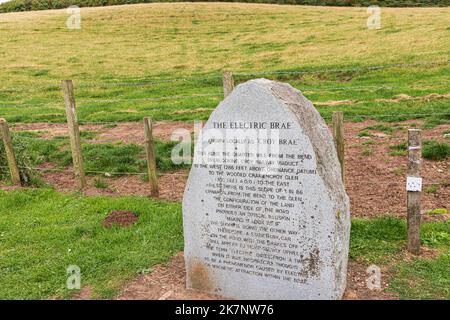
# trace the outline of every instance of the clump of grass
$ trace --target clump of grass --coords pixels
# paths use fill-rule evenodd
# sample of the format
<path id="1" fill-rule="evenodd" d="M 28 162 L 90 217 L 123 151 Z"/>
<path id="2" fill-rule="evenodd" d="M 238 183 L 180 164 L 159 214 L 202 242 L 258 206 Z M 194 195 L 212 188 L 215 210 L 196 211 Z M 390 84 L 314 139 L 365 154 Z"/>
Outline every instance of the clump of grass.
<path id="1" fill-rule="evenodd" d="M 362 130 L 364 131 L 360 131 L 357 136 L 360 137 L 371 137 L 372 135 L 366 130 Z"/>
<path id="2" fill-rule="evenodd" d="M 450 119 L 444 115 L 445 116 L 436 116 L 428 117 L 422 127 L 424 128 L 422 129 L 431 129 L 436 127 L 436 126 L 450 123 Z"/>
<path id="3" fill-rule="evenodd" d="M 95 138 L 98 134 L 98 132 L 89 130 L 84 130 L 86 131 L 80 131 L 80 137 L 84 139 L 91 140 Z"/>
<path id="4" fill-rule="evenodd" d="M 395 128 L 390 126 L 387 126 L 383 124 L 376 124 L 378 125 L 369 126 L 364 129 L 365 131 L 369 130 L 376 131 L 385 132 L 383 133 L 389 134 L 393 133 L 395 130 Z"/>
<path id="5" fill-rule="evenodd" d="M 82 146 L 84 162 L 84 166 L 87 174 L 96 174 L 99 172 L 114 173 L 115 176 L 127 173 L 137 173 L 146 172 L 147 165 L 144 147 L 140 145 L 119 143 L 93 144 L 83 143 Z M 54 164 L 61 168 L 71 165 L 72 159 L 69 142 L 66 136 L 52 141 L 34 140 L 27 141 L 26 149 L 32 160 L 30 166 L 35 166 L 46 162 Z M 191 165 L 185 163 L 177 164 L 172 161 L 171 157 L 172 149 L 179 143 L 155 140 L 156 162 L 158 170 L 164 172 L 183 168 L 187 168 Z"/>
<path id="6" fill-rule="evenodd" d="M 366 156 L 371 156 L 373 153 L 372 149 L 367 147 L 366 148 L 365 147 L 361 153 L 361 155 Z"/>
<path id="7" fill-rule="evenodd" d="M 389 149 L 393 151 L 389 151 L 389 155 L 394 156 L 403 156 L 407 154 L 407 142 L 403 142 L 398 144 L 389 146 Z"/>
<path id="8" fill-rule="evenodd" d="M 450 146 L 448 143 L 444 142 L 440 142 L 433 140 L 429 140 L 423 142 L 422 154 L 423 158 L 436 161 L 445 160 L 450 157 Z"/>
<path id="9" fill-rule="evenodd" d="M 374 140 L 370 139 L 370 140 L 363 141 L 362 144 L 363 145 L 372 145 L 376 143 Z"/>
<path id="10" fill-rule="evenodd" d="M 143 147 L 135 144 L 83 144 L 83 153 L 85 160 L 85 169 L 88 174 L 91 173 L 104 172 L 117 174 L 132 173 L 137 173 L 142 171 L 145 167 L 145 162 L 143 152 Z"/>
<path id="11" fill-rule="evenodd" d="M 433 185 L 426 186 L 424 190 L 426 193 L 433 194 L 437 193 L 439 187 L 437 186 L 439 185 L 431 184 Z"/>
<path id="12" fill-rule="evenodd" d="M 23 135 L 12 134 L 13 146 L 20 177 L 22 184 L 28 186 L 40 186 L 44 184 L 39 179 L 39 174 L 34 168 L 38 160 L 35 154 L 30 149 L 30 144 L 31 140 L 23 139 L 21 137 L 34 137 L 35 133 L 27 133 Z M 0 180 L 6 181 L 10 181 L 10 173 L 2 139 L 0 139 Z"/>
<path id="13" fill-rule="evenodd" d="M 99 189 L 107 189 L 109 186 L 109 184 L 104 180 L 100 178 L 96 178 L 95 180 L 94 178 L 94 186 Z"/>
<path id="14" fill-rule="evenodd" d="M 394 168 L 390 171 L 394 174 L 398 176 L 402 176 L 404 174 L 405 170 L 405 168 L 403 167 L 398 167 Z"/>
<path id="15" fill-rule="evenodd" d="M 435 208 L 437 209 L 430 210 L 425 213 L 428 215 L 438 215 L 447 214 L 449 211 L 445 208 Z"/>

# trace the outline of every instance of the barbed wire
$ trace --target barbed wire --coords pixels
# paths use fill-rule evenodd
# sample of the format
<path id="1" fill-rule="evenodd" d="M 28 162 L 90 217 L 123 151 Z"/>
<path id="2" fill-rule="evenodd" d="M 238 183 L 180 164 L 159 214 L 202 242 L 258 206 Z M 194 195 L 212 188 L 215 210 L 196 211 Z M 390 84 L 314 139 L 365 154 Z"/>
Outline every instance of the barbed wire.
<path id="1" fill-rule="evenodd" d="M 389 117 L 393 118 L 412 117 L 432 116 L 441 115 L 439 116 L 446 115 L 450 115 L 450 112 L 438 113 L 416 113 L 404 114 L 406 113 L 400 114 L 362 114 L 346 115 L 344 111 L 344 119 L 350 119 L 369 118 L 367 117 L 374 118 L 389 118 Z M 331 116 L 323 116 L 321 117 L 327 120 L 332 120 Z"/>
<path id="2" fill-rule="evenodd" d="M 77 100 L 80 108 L 88 107 L 84 104 L 91 103 L 107 103 L 137 101 L 182 101 L 188 99 L 194 99 L 208 97 L 223 98 L 223 93 L 214 93 L 212 94 L 196 94 L 188 96 L 175 96 L 140 98 L 126 98 L 104 99 L 83 99 Z M 433 88 L 437 88 L 438 85 L 450 85 L 450 81 L 448 82 L 437 83 L 433 85 L 412 84 L 407 86 L 388 86 L 384 85 L 380 86 L 369 86 L 347 87 L 326 87 L 322 88 L 318 87 L 301 87 L 300 90 L 304 92 L 309 91 L 376 91 L 390 89 L 400 89 L 398 88 L 409 89 L 419 87 L 428 89 Z M 44 106 L 51 107 L 55 107 L 60 106 L 63 111 L 63 103 L 41 102 L 42 103 L 29 104 L 0 105 L 0 108 L 17 108 L 40 107 Z M 112 108 L 124 107 L 124 106 L 113 105 L 107 107 Z M 375 101 L 378 99 L 372 99 L 368 100 L 363 100 L 358 102 Z M 323 101 L 317 101 L 313 103 L 323 103 Z M 412 96 L 414 99 L 416 96 Z"/>
<path id="3" fill-rule="evenodd" d="M 113 102 L 134 101 L 153 101 L 178 100 L 182 100 L 194 98 L 209 97 L 223 97 L 223 93 L 213 93 L 211 94 L 196 94 L 189 96 L 170 96 L 154 98 L 151 97 L 147 98 L 126 98 L 104 99 L 100 99 L 78 100 L 78 102 L 83 103 L 90 102 L 94 103 L 103 102 Z"/>
<path id="4" fill-rule="evenodd" d="M 414 119 L 418 119 L 422 117 L 435 116 L 446 116 L 450 115 L 450 111 L 448 112 L 424 113 L 413 113 L 405 114 L 407 113 L 395 114 L 345 114 L 344 110 L 344 119 L 360 119 L 364 118 L 377 120 L 377 118 L 401 118 L 414 117 Z M 130 120 L 120 121 L 99 121 L 79 120 L 79 125 L 82 126 L 92 125 L 107 126 L 117 126 L 122 124 L 135 123 L 142 120 L 134 121 Z M 38 123 L 50 125 L 60 125 L 67 124 L 67 122 L 59 122 L 43 121 Z M 322 115 L 323 120 L 332 120 L 331 115 Z M 409 119 L 400 119 L 397 121 L 403 121 Z M 338 109 L 334 111 L 339 111 Z"/>
<path id="5" fill-rule="evenodd" d="M 427 89 L 431 88 L 435 88 L 441 85 L 450 85 L 450 81 L 446 81 L 442 82 L 434 82 L 433 85 L 421 84 L 420 83 L 401 86 L 389 85 L 382 85 L 378 86 L 374 85 L 365 86 L 343 87 L 300 87 L 299 90 L 304 91 L 377 91 L 381 89 L 408 89 L 416 87 L 427 88 Z"/>
<path id="6" fill-rule="evenodd" d="M 401 63 L 386 65 L 367 66 L 338 69 L 323 69 L 300 71 L 302 70 L 282 71 L 271 71 L 247 73 L 238 71 L 233 73 L 234 76 L 249 76 L 275 74 L 306 74 L 329 73 L 345 72 L 368 71 L 378 70 L 392 68 L 410 68 L 427 65 L 445 65 L 450 64 L 450 59 L 445 61 L 425 61 L 414 63 Z M 209 76 L 195 77 L 183 77 L 162 79 L 154 81 L 145 81 L 149 77 L 128 79 L 132 81 L 141 81 L 136 83 L 128 82 L 113 82 L 100 84 L 100 86 L 123 86 L 134 85 L 138 86 L 145 85 L 150 85 L 164 83 L 169 83 L 185 81 L 196 81 L 216 79 L 222 79 L 222 75 L 207 75 Z M 99 86 L 98 82 L 91 85 L 86 85 L 89 87 Z M 83 83 L 77 87 L 83 87 Z"/>
<path id="7" fill-rule="evenodd" d="M 297 74 L 298 75 L 306 74 L 329 73 L 347 72 L 368 71 L 378 70 L 392 68 L 412 68 L 420 66 L 441 65 L 445 65 L 450 64 L 450 60 L 446 60 L 444 61 L 424 61 L 412 63 L 401 63 L 380 65 L 345 68 L 337 69 L 327 69 L 305 70 L 277 71 L 245 72 L 236 71 L 232 73 L 236 76 L 252 76 L 276 74 L 281 75 Z M 90 88 L 99 87 L 122 86 L 141 86 L 168 83 L 188 81 L 198 81 L 216 79 L 221 79 L 223 75 L 218 75 L 190 76 L 191 77 L 182 76 L 175 78 L 160 78 L 156 76 L 151 80 L 147 81 L 149 76 L 138 78 L 128 78 L 129 82 L 125 82 L 121 79 L 107 79 L 110 80 L 120 80 L 120 82 L 105 82 L 101 83 L 97 82 L 93 83 L 83 83 L 75 85 L 75 88 Z M 29 92 L 41 90 L 60 90 L 60 86 L 52 85 L 50 86 L 34 86 L 32 90 L 28 87 L 12 87 L 0 90 L 0 92 L 6 92 L 25 91 Z"/>
<path id="8" fill-rule="evenodd" d="M 69 138 L 67 137 L 55 138 L 50 138 L 32 137 L 23 136 L 15 134 L 11 137 L 14 139 L 24 140 L 39 141 L 59 142 L 62 142 Z"/>
<path id="9" fill-rule="evenodd" d="M 397 182 L 371 181 L 353 181 L 349 178 L 346 183 L 346 188 L 350 188 L 351 186 L 372 185 L 376 185 L 378 186 L 383 185 L 387 187 L 396 186 L 402 186 L 406 185 L 406 180 Z M 148 175 L 148 172 L 122 172 L 89 170 L 85 170 L 85 173 L 90 174 L 94 174 L 103 175 L 107 177 L 116 176 L 122 176 L 126 175 L 135 176 L 144 176 Z M 18 166 L 18 168 L 30 170 L 34 170 L 44 172 L 58 172 L 73 173 L 70 169 L 70 167 L 62 168 L 46 168 L 23 166 Z M 437 186 L 450 187 L 450 182 L 442 181 L 427 181 L 422 183 L 422 186 Z M 175 176 L 182 177 L 186 178 L 189 174 L 189 172 L 169 172 L 167 173 L 159 172 L 156 174 L 160 177 L 169 176 Z M 8 169 L 8 166 L 0 166 L 0 168 L 4 168 Z"/>
<path id="10" fill-rule="evenodd" d="M 199 98 L 206 97 L 223 97 L 223 93 L 218 94 L 196 94 L 189 96 L 174 96 L 139 98 L 126 98 L 104 99 L 80 99 L 75 102 L 82 103 L 107 103 L 116 102 L 139 101 L 165 101 L 169 100 L 176 101 L 181 101 L 187 99 Z M 63 109 L 63 102 L 59 103 L 53 102 L 54 103 L 42 102 L 41 103 L 31 104 L 18 104 L 4 105 L 0 105 L 0 108 L 20 108 L 49 106 L 50 107 L 58 106 L 62 106 L 61 109 Z M 85 107 L 80 105 L 79 105 L 79 107 Z M 119 107 L 117 106 L 110 106 L 113 107 Z"/>
<path id="11" fill-rule="evenodd" d="M 13 135 L 13 139 L 24 140 L 36 141 L 55 142 L 68 142 L 69 138 L 69 136 L 65 136 L 49 138 L 34 137 L 30 137 L 17 135 Z M 82 138 L 79 140 L 83 143 L 98 144 L 115 144 L 122 143 L 127 144 L 127 142 L 122 139 L 113 140 L 103 139 L 97 139 L 93 138 L 93 139 Z"/>
<path id="12" fill-rule="evenodd" d="M 233 72 L 233 76 L 252 76 L 276 74 L 280 75 L 299 74 L 306 74 L 327 73 L 350 72 L 364 71 L 379 70 L 390 68 L 410 68 L 418 66 L 443 65 L 450 64 L 450 59 L 445 61 L 436 62 L 430 61 L 425 62 L 409 63 L 397 64 L 385 65 L 367 66 L 357 67 L 342 69 L 334 69 L 312 70 L 302 71 L 298 70 L 288 71 L 271 71 L 259 72 L 245 73 Z"/>

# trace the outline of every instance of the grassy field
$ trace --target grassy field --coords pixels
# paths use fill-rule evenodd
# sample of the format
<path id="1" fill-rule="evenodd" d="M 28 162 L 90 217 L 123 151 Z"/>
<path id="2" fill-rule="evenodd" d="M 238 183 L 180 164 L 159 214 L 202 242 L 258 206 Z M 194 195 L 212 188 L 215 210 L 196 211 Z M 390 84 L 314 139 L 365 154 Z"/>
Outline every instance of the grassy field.
<path id="1" fill-rule="evenodd" d="M 66 268 L 70 265 L 80 266 L 84 284 L 92 287 L 95 297 L 111 297 L 125 281 L 131 279 L 155 264 L 168 260 L 173 254 L 183 249 L 183 242 L 180 204 L 153 201 L 145 197 L 111 198 L 105 197 L 87 198 L 76 194 L 64 195 L 45 189 L 9 192 L 0 192 L 1 201 L 0 206 L 0 276 L 1 280 L 0 299 L 27 299 L 68 298 L 72 292 L 66 288 Z M 110 229 L 103 228 L 101 222 L 111 210 L 131 210 L 139 215 L 139 220 L 134 226 L 127 228 L 114 227 Z"/>
<path id="2" fill-rule="evenodd" d="M 149 272 L 154 265 L 168 260 L 174 253 L 182 250 L 183 246 L 181 214 L 181 204 L 155 201 L 142 197 L 124 197 L 118 198 L 96 197 L 86 197 L 76 194 L 63 194 L 47 189 L 0 191 L 0 277 L 2 281 L 0 288 L 0 299 L 27 299 L 68 298 L 77 291 L 66 289 L 66 269 L 70 264 L 81 267 L 82 286 L 91 288 L 94 298 L 112 298 L 124 283 L 143 272 Z M 398 294 L 400 298 L 423 298 L 450 299 L 448 271 L 450 266 L 450 222 L 430 223 L 424 225 L 422 232 L 422 242 L 439 253 L 433 258 L 415 258 L 410 261 L 403 261 L 406 232 L 406 226 L 403 220 L 391 218 L 380 218 L 373 220 L 353 219 L 350 250 L 351 261 L 358 261 L 367 265 L 374 263 L 380 266 L 392 265 L 395 261 L 395 267 L 390 267 L 389 272 L 393 274 L 390 290 Z M 111 210 L 130 210 L 139 214 L 139 221 L 129 228 L 114 227 L 106 230 L 100 223 Z"/>
<path id="3" fill-rule="evenodd" d="M 59 87 L 59 80 L 69 78 L 74 80 L 81 121 L 118 121 L 141 120 L 143 116 L 151 116 L 158 120 L 181 120 L 206 119 L 222 97 L 221 74 L 224 69 L 235 71 L 237 83 L 257 76 L 287 81 L 304 92 L 307 97 L 314 101 L 325 118 L 329 119 L 331 111 L 344 110 L 347 119 L 360 120 L 362 115 L 380 114 L 378 119 L 392 121 L 415 117 L 419 114 L 440 113 L 429 120 L 435 123 L 449 121 L 450 106 L 448 96 L 442 95 L 449 92 L 450 12 L 447 8 L 382 8 L 382 29 L 370 30 L 366 27 L 367 14 L 365 8 L 282 6 L 247 4 L 153 4 L 81 9 L 81 30 L 68 30 L 65 25 L 68 15 L 62 10 L 0 14 L 0 55 L 3 71 L 0 75 L 0 115 L 11 122 L 64 121 L 63 103 Z M 408 95 L 406 99 L 395 99 L 399 94 Z M 389 117 L 384 114 L 409 115 Z"/>

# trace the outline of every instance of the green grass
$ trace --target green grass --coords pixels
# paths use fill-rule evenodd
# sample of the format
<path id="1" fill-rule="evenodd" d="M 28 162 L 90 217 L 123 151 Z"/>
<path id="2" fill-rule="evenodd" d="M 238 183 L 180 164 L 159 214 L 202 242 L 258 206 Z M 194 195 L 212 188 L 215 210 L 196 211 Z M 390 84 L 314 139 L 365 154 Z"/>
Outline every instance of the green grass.
<path id="1" fill-rule="evenodd" d="M 439 188 L 439 186 L 435 184 L 431 184 L 433 185 L 429 185 L 425 187 L 424 191 L 427 193 L 432 194 L 436 194 Z"/>
<path id="2" fill-rule="evenodd" d="M 350 249 L 350 258 L 363 261 L 367 263 L 385 263 L 394 258 L 396 254 L 400 252 L 404 247 L 406 234 L 406 224 L 399 219 L 385 217 L 373 220 L 363 219 L 353 219 L 352 222 Z"/>
<path id="3" fill-rule="evenodd" d="M 318 106 L 319 112 L 329 121 L 332 111 L 344 111 L 346 120 L 357 121 L 367 118 L 390 121 L 425 118 L 429 126 L 450 122 L 450 106 L 448 98 L 420 98 L 433 93 L 448 94 L 450 65 L 448 61 L 449 47 L 448 10 L 444 8 L 414 9 L 383 8 L 383 25 L 381 30 L 368 30 L 365 25 L 367 18 L 366 8 L 343 8 L 204 3 L 133 5 L 82 9 L 82 30 L 65 29 L 66 11 L 14 13 L 0 16 L 0 38 L 8 40 L 0 42 L 0 59 L 4 60 L 2 67 L 0 96 L 1 116 L 11 122 L 66 121 L 59 83 L 64 78 L 74 79 L 79 121 L 139 121 L 147 115 L 156 120 L 206 120 L 222 98 L 222 70 L 233 70 L 237 83 L 259 76 L 291 83 L 314 102 L 349 100 L 354 102 L 332 106 Z M 399 101 L 391 100 L 402 93 L 413 98 Z M 59 50 L 42 50 L 55 47 Z"/>
<path id="4" fill-rule="evenodd" d="M 443 299 L 450 300 L 450 279 L 449 275 L 450 265 L 450 250 L 449 252 L 431 260 L 421 259 L 415 258 L 412 263 L 407 263 L 401 262 L 396 268 L 397 274 L 390 283 L 390 290 L 398 293 L 401 299 Z"/>
<path id="5" fill-rule="evenodd" d="M 390 150 L 389 155 L 394 156 L 405 156 L 407 153 L 407 142 L 401 142 L 401 143 L 389 146 L 389 148 L 391 151 Z"/>
<path id="6" fill-rule="evenodd" d="M 450 212 L 445 208 L 435 208 L 437 209 L 430 210 L 426 212 L 426 214 L 431 215 L 435 215 L 446 214 Z"/>
<path id="7" fill-rule="evenodd" d="M 57 297 L 68 298 L 74 292 L 65 288 L 67 276 L 66 269 L 70 264 L 80 266 L 82 286 L 91 286 L 95 298 L 111 298 L 124 282 L 133 278 L 142 270 L 168 260 L 173 254 L 183 249 L 183 242 L 180 204 L 154 201 L 144 197 L 122 197 L 118 198 L 98 197 L 89 198 L 74 194 L 68 195 L 44 189 L 32 189 L 9 192 L 0 192 L 0 258 L 0 278 L 2 279 L 0 289 L 0 299 L 39 299 Z M 101 225 L 101 221 L 111 210 L 129 210 L 139 214 L 139 219 L 136 224 L 126 228 L 114 227 L 108 230 Z"/>
<path id="8" fill-rule="evenodd" d="M 95 174 L 98 172 L 105 172 L 117 175 L 128 173 L 145 173 L 147 166 L 144 146 L 134 144 L 112 143 L 82 143 L 85 171 L 89 174 Z M 27 159 L 27 167 L 34 167 L 43 163 L 50 163 L 59 168 L 64 168 L 72 164 L 72 160 L 69 141 L 66 137 L 60 137 L 50 140 L 36 140 L 37 133 L 20 132 L 13 135 L 14 146 L 17 146 L 16 153 L 19 159 Z M 155 140 L 156 161 L 157 169 L 161 172 L 165 172 L 188 167 L 188 164 L 174 164 L 171 159 L 171 151 L 178 142 Z M 7 171 L 2 170 L 3 174 L 0 175 L 0 179 L 8 179 Z M 6 167 L 6 159 L 5 161 L 0 154 L 0 163 Z"/>
<path id="9" fill-rule="evenodd" d="M 438 161 L 442 161 L 448 159 L 450 156 L 450 146 L 449 144 L 445 142 L 441 142 L 433 140 L 427 140 L 429 141 L 424 141 L 423 144 L 422 156 L 426 159 Z"/>
<path id="10" fill-rule="evenodd" d="M 367 147 L 365 147 L 361 153 L 362 156 L 371 156 L 373 154 L 373 150 L 371 148 Z"/>
<path id="11" fill-rule="evenodd" d="M 435 258 L 415 258 L 411 261 L 406 261 L 402 258 L 406 244 L 406 222 L 402 219 L 387 217 L 381 217 L 374 219 L 352 219 L 352 225 L 350 247 L 350 258 L 367 264 L 387 265 L 395 265 L 390 271 L 392 275 L 389 285 L 389 290 L 398 294 L 400 299 L 450 299 L 449 292 L 450 277 L 449 273 L 450 267 L 450 220 L 445 222 L 422 223 L 421 234 L 421 244 L 439 251 Z"/>
<path id="12" fill-rule="evenodd" d="M 108 182 L 103 179 L 97 178 L 95 179 L 94 180 L 94 186 L 99 189 L 107 189 L 109 186 Z"/>

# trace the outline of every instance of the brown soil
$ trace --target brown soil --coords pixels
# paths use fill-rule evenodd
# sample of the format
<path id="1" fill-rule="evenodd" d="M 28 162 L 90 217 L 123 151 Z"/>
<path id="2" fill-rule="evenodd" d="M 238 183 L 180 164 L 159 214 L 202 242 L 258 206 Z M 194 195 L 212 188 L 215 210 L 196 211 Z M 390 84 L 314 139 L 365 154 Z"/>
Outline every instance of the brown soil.
<path id="1" fill-rule="evenodd" d="M 181 252 L 176 255 L 166 264 L 156 266 L 149 274 L 141 275 L 126 286 L 120 293 L 117 298 L 121 300 L 211 300 L 224 299 L 224 297 L 204 293 L 196 290 L 186 289 L 185 284 L 185 268 L 183 255 Z M 396 295 L 386 291 L 389 275 L 382 269 L 382 286 L 381 290 L 369 290 L 366 285 L 366 280 L 368 276 L 366 272 L 368 266 L 355 262 L 350 262 L 348 270 L 347 288 L 343 298 L 347 300 L 384 299 L 396 299 Z"/>
<path id="2" fill-rule="evenodd" d="M 80 125 L 80 131 L 94 131 L 98 134 L 92 140 L 93 144 L 97 141 L 101 142 L 105 141 L 131 143 L 140 144 L 144 144 L 144 127 L 142 122 L 122 122 L 111 128 L 106 125 L 100 124 L 92 124 Z M 28 123 L 20 124 L 14 124 L 13 131 L 25 131 L 38 132 L 43 133 L 39 136 L 42 138 L 53 138 L 57 136 L 68 136 L 67 125 L 60 123 L 56 124 L 46 123 Z M 158 139 L 167 141 L 171 139 L 171 134 L 177 129 L 185 129 L 193 131 L 193 127 L 190 123 L 182 122 L 174 122 L 164 121 L 162 122 L 156 122 L 153 126 L 153 136 Z"/>
<path id="3" fill-rule="evenodd" d="M 117 299 L 124 300 L 159 300 L 183 300 L 187 299 L 198 300 L 209 300 L 220 299 L 221 297 L 204 293 L 194 290 L 189 290 L 185 288 L 185 272 L 183 253 L 178 253 L 167 264 L 159 265 L 153 268 L 150 273 L 142 275 L 127 285 L 118 296 Z"/>
<path id="4" fill-rule="evenodd" d="M 346 104 L 346 105 L 350 104 L 354 104 L 356 102 L 352 100 L 330 100 L 332 101 L 320 102 L 315 102 L 314 105 L 319 106 L 334 106 Z"/>
<path id="5" fill-rule="evenodd" d="M 133 213 L 134 212 L 126 211 L 113 211 L 102 221 L 102 225 L 107 228 L 111 228 L 112 226 L 117 225 L 123 227 L 129 226 L 133 224 L 138 220 L 138 216 Z"/>
<path id="6" fill-rule="evenodd" d="M 72 297 L 72 300 L 87 300 L 91 299 L 92 295 L 92 291 L 91 287 L 87 286 L 82 288 L 81 288 L 79 292 Z"/>
<path id="7" fill-rule="evenodd" d="M 442 94 L 432 93 L 422 96 L 410 96 L 406 94 L 400 94 L 391 99 L 376 99 L 376 101 L 385 102 L 392 102 L 411 101 L 417 101 L 415 100 L 424 101 L 429 101 L 439 99 L 446 99 L 450 98 L 450 94 Z"/>
<path id="8" fill-rule="evenodd" d="M 399 130 L 389 135 L 382 132 L 371 131 L 372 137 L 358 137 L 358 133 L 366 127 L 377 123 L 373 121 L 365 121 L 365 122 L 345 124 L 345 136 L 346 152 L 345 156 L 346 166 L 346 189 L 350 199 L 352 216 L 374 216 L 382 214 L 401 216 L 406 216 L 406 193 L 405 189 L 407 164 L 407 156 L 395 156 L 389 155 L 389 146 L 398 144 L 407 141 L 407 129 Z M 438 189 L 436 193 L 422 192 L 422 212 L 437 208 L 450 208 L 450 161 L 431 161 L 423 159 L 422 167 L 422 173 L 424 189 L 431 183 L 438 183 Z M 443 140 L 443 132 L 450 129 L 450 125 L 444 125 L 431 129 L 422 131 L 422 140 L 432 139 Z M 406 128 L 414 123 L 420 128 L 421 121 L 407 121 L 398 124 Z M 362 154 L 365 149 L 370 150 L 370 155 Z M 369 145 L 363 145 L 364 141 L 374 141 Z"/>
<path id="9" fill-rule="evenodd" d="M 380 290 L 372 290 L 368 289 L 366 281 L 370 275 L 366 272 L 369 265 L 365 265 L 361 263 L 353 261 L 349 261 L 348 267 L 347 282 L 347 287 L 343 299 L 346 300 L 393 300 L 398 298 L 395 294 L 387 291 L 388 287 L 388 282 L 391 276 L 387 269 L 381 269 L 381 286 Z"/>
<path id="10" fill-rule="evenodd" d="M 358 133 L 368 126 L 378 123 L 374 121 L 368 121 L 356 123 L 345 123 L 346 163 L 346 189 L 350 199 L 352 216 L 368 217 L 387 214 L 398 216 L 406 216 L 406 195 L 405 188 L 406 180 L 407 156 L 395 156 L 389 155 L 389 146 L 398 144 L 407 140 L 407 133 L 406 128 L 415 125 L 420 128 L 421 120 L 397 123 L 404 128 L 389 134 L 370 130 L 371 137 L 358 137 Z M 440 208 L 450 209 L 450 161 L 433 161 L 423 160 L 422 175 L 424 180 L 425 188 L 432 183 L 438 183 L 438 190 L 434 193 L 422 192 L 422 208 L 425 220 L 442 220 L 448 218 L 446 214 L 431 217 L 424 214 L 429 210 Z M 85 195 L 150 195 L 148 183 L 142 181 L 140 176 L 130 176 L 103 178 L 110 186 L 105 189 L 99 189 L 94 186 L 94 177 L 88 177 L 88 187 Z M 143 125 L 139 123 L 121 123 L 113 128 L 108 128 L 102 125 L 83 125 L 81 130 L 91 130 L 100 132 L 93 141 L 119 141 L 131 143 L 143 143 Z M 159 182 L 160 190 L 160 198 L 172 201 L 181 201 L 183 194 L 188 171 L 183 170 L 164 174 L 160 178 Z M 52 185 L 59 191 L 67 192 L 76 191 L 76 184 L 70 168 L 62 172 L 47 172 L 43 174 L 43 180 Z M 18 124 L 14 127 L 15 131 L 23 130 L 44 131 L 43 137 L 51 137 L 63 134 L 66 130 L 64 124 L 31 123 L 33 124 Z M 154 126 L 154 134 L 157 138 L 165 140 L 169 139 L 174 129 L 182 128 L 193 132 L 193 124 L 181 122 L 157 122 Z M 443 132 L 450 130 L 450 125 L 442 125 L 432 129 L 423 130 L 422 135 L 423 140 L 431 139 L 446 140 L 443 136 Z M 2 189 L 9 188 L 3 185 Z M 47 164 L 46 168 L 52 167 Z M 372 143 L 365 145 L 368 141 Z"/>
<path id="11" fill-rule="evenodd" d="M 150 188 L 148 182 L 144 182 L 140 176 L 134 175 L 124 176 L 111 178 L 101 177 L 109 186 L 103 189 L 95 187 L 95 180 L 99 177 L 87 176 L 87 187 L 84 191 L 84 194 L 89 196 L 104 195 L 112 196 L 135 195 L 150 195 Z M 171 201 L 181 201 L 184 192 L 185 184 L 188 174 L 188 170 L 181 170 L 164 174 L 159 177 L 159 198 Z M 62 171 L 46 172 L 42 174 L 42 179 L 47 183 L 54 186 L 56 190 L 63 192 L 72 192 L 77 190 L 77 186 L 75 182 L 74 173 L 69 169 Z M 2 189 L 8 187 L 0 187 Z"/>

